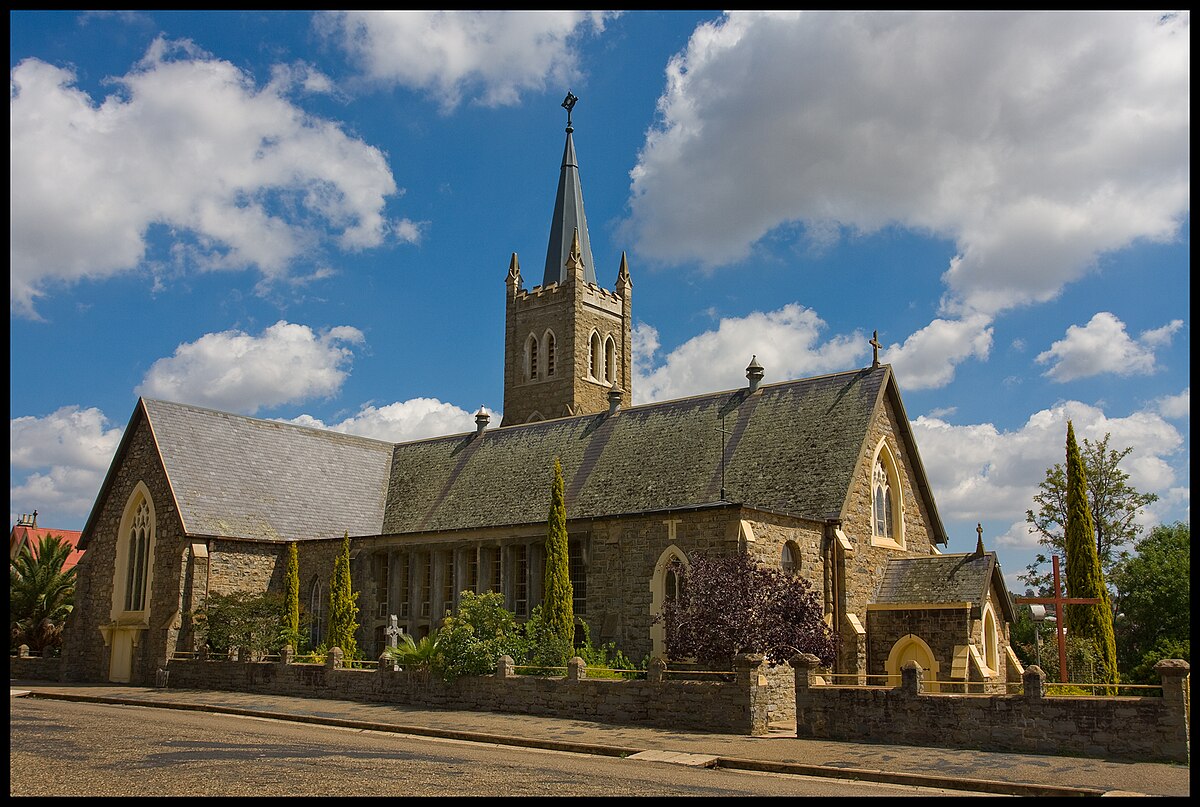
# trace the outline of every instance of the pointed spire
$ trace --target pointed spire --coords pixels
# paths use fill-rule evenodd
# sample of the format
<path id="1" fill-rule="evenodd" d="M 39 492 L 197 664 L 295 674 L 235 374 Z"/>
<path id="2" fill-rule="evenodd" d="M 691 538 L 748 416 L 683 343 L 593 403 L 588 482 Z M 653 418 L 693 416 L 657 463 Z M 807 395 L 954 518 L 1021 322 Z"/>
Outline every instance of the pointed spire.
<path id="1" fill-rule="evenodd" d="M 632 284 L 629 273 L 627 259 L 625 251 L 622 251 L 621 259 L 618 273 L 616 286 L 619 290 L 622 285 L 631 288 Z"/>
<path id="2" fill-rule="evenodd" d="M 583 280 L 594 285 L 598 285 L 595 273 L 587 227 L 577 161 L 572 137 L 573 127 L 570 123 L 570 115 L 578 99 L 569 92 L 562 106 L 568 110 L 568 125 L 566 129 L 566 138 L 548 246 L 543 284 L 567 282 L 568 276 L 564 271 L 569 257 L 570 243 L 568 239 L 573 230 L 578 230 L 579 248 L 579 258 L 584 270 Z"/>
<path id="3" fill-rule="evenodd" d="M 513 251 L 510 261 L 510 265 L 508 275 L 509 279 L 520 279 L 520 272 L 518 258 L 518 254 Z"/>
<path id="4" fill-rule="evenodd" d="M 584 270 L 584 265 L 581 260 L 579 232 L 577 227 L 573 234 L 572 244 L 567 259 L 564 264 L 564 268 L 568 274 L 566 276 L 573 279 L 576 275 L 577 271 Z"/>

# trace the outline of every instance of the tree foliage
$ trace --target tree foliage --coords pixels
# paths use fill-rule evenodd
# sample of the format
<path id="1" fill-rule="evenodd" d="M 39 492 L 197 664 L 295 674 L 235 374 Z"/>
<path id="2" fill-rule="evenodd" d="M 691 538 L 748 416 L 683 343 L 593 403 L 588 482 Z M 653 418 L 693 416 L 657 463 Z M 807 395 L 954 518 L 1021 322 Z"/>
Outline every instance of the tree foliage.
<path id="1" fill-rule="evenodd" d="M 39 654 L 60 647 L 66 621 L 73 608 L 76 576 L 76 568 L 62 569 L 72 550 L 71 545 L 60 536 L 48 535 L 42 537 L 34 548 L 26 542 L 15 559 L 10 560 L 10 648 L 15 649 L 23 644 Z"/>
<path id="2" fill-rule="evenodd" d="M 541 615 L 549 632 L 555 636 L 564 656 L 555 663 L 564 664 L 572 653 L 574 641 L 573 587 L 570 579 L 565 500 L 561 463 L 556 457 L 547 530 L 544 597 Z"/>
<path id="3" fill-rule="evenodd" d="M 1069 604 L 1065 606 L 1066 626 L 1071 636 L 1093 642 L 1098 660 L 1097 679 L 1114 683 L 1118 681 L 1112 609 L 1095 542 L 1095 530 L 1088 500 L 1086 473 L 1071 421 L 1068 421 L 1066 448 L 1066 500 L 1065 549 L 1067 561 L 1067 596 L 1074 598 L 1100 598 L 1097 604 Z"/>
<path id="4" fill-rule="evenodd" d="M 1096 549 L 1105 578 L 1112 583 L 1114 568 L 1128 556 L 1127 548 L 1135 541 L 1141 529 L 1136 520 L 1142 509 L 1158 500 L 1157 495 L 1138 491 L 1128 484 L 1129 475 L 1120 468 L 1121 461 L 1131 453 L 1132 447 L 1117 450 L 1109 448 L 1110 434 L 1106 434 L 1103 439 L 1094 443 L 1085 438 L 1080 452 L 1087 481 L 1087 493 L 1089 508 L 1092 515 Z M 1051 575 L 1043 566 L 1053 554 L 1065 555 L 1064 528 L 1067 516 L 1066 489 L 1066 472 L 1063 464 L 1057 464 L 1048 470 L 1034 498 L 1036 509 L 1026 510 L 1026 520 L 1032 533 L 1040 535 L 1039 542 L 1047 550 L 1045 554 L 1039 554 L 1020 579 L 1037 591 L 1048 593 L 1052 584 Z"/>
<path id="5" fill-rule="evenodd" d="M 686 571 L 681 566 L 677 569 L 684 581 L 680 598 L 666 603 L 660 616 L 665 622 L 667 654 L 672 659 L 694 658 L 702 663 L 724 667 L 736 655 L 744 653 L 763 653 L 774 663 L 786 662 L 797 652 L 814 654 L 826 665 L 834 663 L 835 635 L 825 623 L 819 598 L 804 578 L 777 568 L 757 565 L 748 552 L 732 555 L 696 555 Z"/>
<path id="6" fill-rule="evenodd" d="M 340 647 L 346 660 L 358 659 L 359 654 L 355 635 L 358 629 L 358 614 L 357 595 L 352 589 L 350 566 L 350 540 L 347 532 L 344 537 L 342 547 L 336 558 L 330 582 L 330 607 L 328 647 Z"/>
<path id="7" fill-rule="evenodd" d="M 294 649 L 299 650 L 301 641 L 300 605 L 299 592 L 300 588 L 298 554 L 298 548 L 296 542 L 291 542 L 288 546 L 284 585 L 285 611 L 284 628 L 287 635 L 288 642 Z"/>
<path id="8" fill-rule="evenodd" d="M 256 656 L 279 650 L 286 642 L 284 622 L 285 605 L 283 596 L 276 592 L 255 593 L 247 592 L 234 592 L 229 594 L 210 594 L 202 607 L 193 614 L 195 628 L 200 643 L 207 646 L 210 652 L 221 655 L 244 648 Z"/>
<path id="9" fill-rule="evenodd" d="M 1125 679 L 1142 683 L 1157 683 L 1157 675 L 1152 672 L 1153 665 L 1163 658 L 1182 658 L 1190 661 L 1190 525 L 1178 522 L 1173 524 L 1155 526 L 1148 535 L 1137 543 L 1135 554 L 1120 565 L 1115 574 L 1118 591 L 1116 627 L 1119 665 Z"/>

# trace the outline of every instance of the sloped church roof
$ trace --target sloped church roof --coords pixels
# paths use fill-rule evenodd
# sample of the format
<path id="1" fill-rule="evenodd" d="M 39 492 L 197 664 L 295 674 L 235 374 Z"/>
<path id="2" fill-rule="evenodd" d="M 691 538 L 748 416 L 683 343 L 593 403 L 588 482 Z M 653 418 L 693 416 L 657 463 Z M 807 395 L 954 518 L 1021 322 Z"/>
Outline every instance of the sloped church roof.
<path id="1" fill-rule="evenodd" d="M 569 518 L 575 519 L 710 505 L 723 500 L 820 520 L 840 517 L 871 419 L 890 389 L 906 443 L 916 462 L 918 492 L 930 496 L 888 366 L 884 366 L 762 386 L 753 395 L 745 388 L 625 409 L 398 444 L 152 399 L 141 399 L 100 493 L 104 498 L 140 416 L 148 422 L 187 533 L 194 535 L 279 540 L 432 532 L 536 523 L 546 519 L 554 458 L 562 461 Z M 90 519 L 83 533 L 86 542 L 94 525 Z M 936 537 L 946 541 L 939 522 Z"/>

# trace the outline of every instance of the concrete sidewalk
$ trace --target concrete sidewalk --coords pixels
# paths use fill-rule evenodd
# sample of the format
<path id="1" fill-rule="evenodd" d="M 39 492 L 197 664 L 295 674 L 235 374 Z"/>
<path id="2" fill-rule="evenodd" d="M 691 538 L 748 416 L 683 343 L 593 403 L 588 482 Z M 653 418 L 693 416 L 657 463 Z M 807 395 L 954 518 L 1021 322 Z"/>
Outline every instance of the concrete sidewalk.
<path id="1" fill-rule="evenodd" d="M 1126 763 L 1084 758 L 796 739 L 793 727 L 781 726 L 765 737 L 675 731 L 652 727 L 616 726 L 585 721 L 525 715 L 431 709 L 409 706 L 212 691 L 12 680 L 11 695 L 247 715 L 406 734 L 613 756 L 634 756 L 657 761 L 1025 796 L 1190 795 L 1190 766 L 1161 763 Z"/>

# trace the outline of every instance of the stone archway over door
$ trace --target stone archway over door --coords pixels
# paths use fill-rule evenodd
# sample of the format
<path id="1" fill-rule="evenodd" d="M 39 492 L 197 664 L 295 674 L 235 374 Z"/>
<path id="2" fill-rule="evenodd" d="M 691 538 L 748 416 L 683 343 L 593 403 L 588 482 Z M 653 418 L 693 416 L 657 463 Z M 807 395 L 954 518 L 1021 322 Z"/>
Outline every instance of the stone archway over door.
<path id="1" fill-rule="evenodd" d="M 901 671 L 904 665 L 910 661 L 918 662 L 924 672 L 925 691 L 937 691 L 940 666 L 936 660 L 930 647 L 921 639 L 913 634 L 908 634 L 897 641 L 890 652 L 885 666 L 889 677 L 889 686 L 899 686 L 901 681 Z"/>

